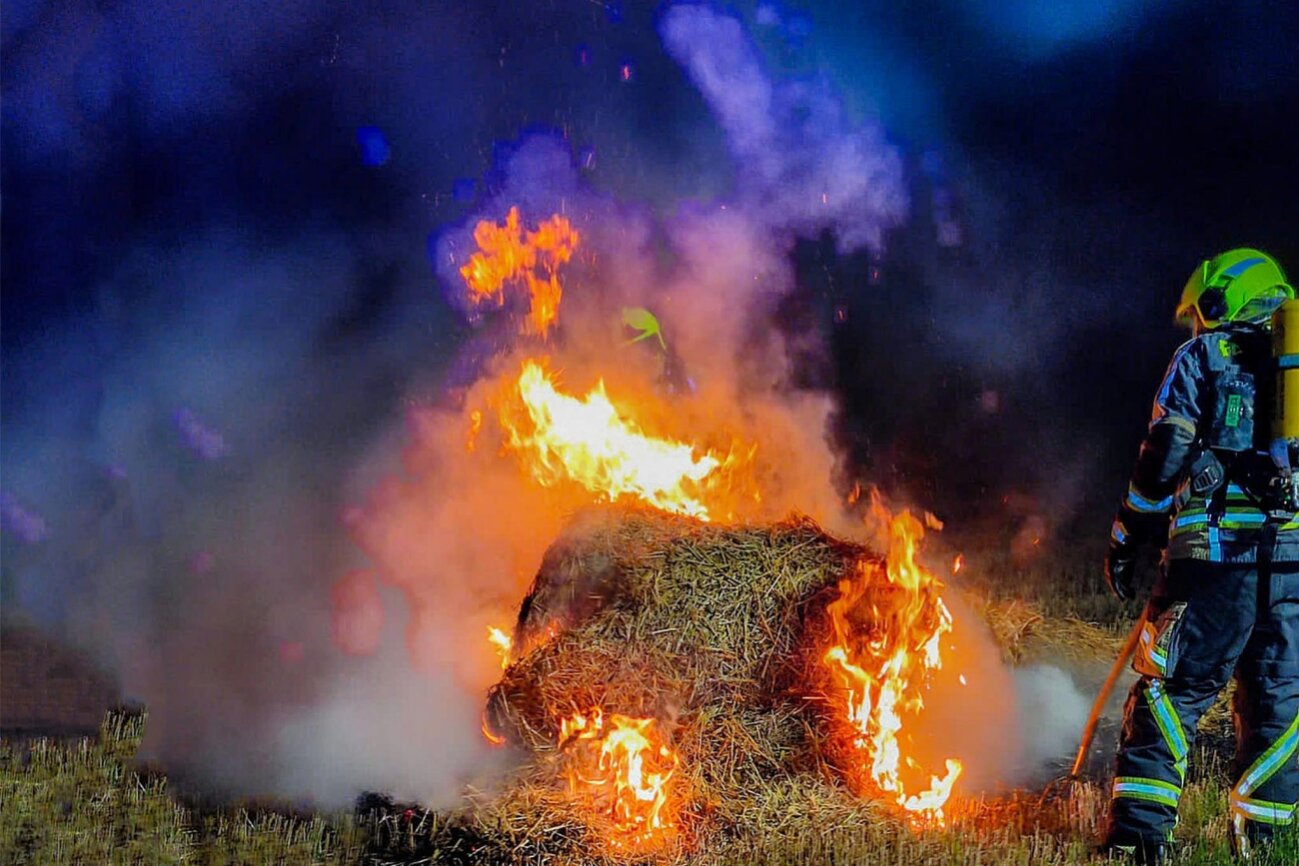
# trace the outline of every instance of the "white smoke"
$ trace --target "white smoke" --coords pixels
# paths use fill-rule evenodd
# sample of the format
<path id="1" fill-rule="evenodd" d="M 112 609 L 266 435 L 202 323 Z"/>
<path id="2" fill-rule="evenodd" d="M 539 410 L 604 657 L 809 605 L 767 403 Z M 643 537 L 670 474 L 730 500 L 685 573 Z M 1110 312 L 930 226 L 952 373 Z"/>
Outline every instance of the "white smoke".
<path id="1" fill-rule="evenodd" d="M 1081 690 L 1067 671 L 1059 667 L 1046 664 L 1035 664 L 1015 669 L 1014 678 L 1020 731 L 1022 738 L 1021 773 L 1030 778 L 1050 765 L 1069 761 L 1076 750 L 1091 708 L 1092 699 Z"/>

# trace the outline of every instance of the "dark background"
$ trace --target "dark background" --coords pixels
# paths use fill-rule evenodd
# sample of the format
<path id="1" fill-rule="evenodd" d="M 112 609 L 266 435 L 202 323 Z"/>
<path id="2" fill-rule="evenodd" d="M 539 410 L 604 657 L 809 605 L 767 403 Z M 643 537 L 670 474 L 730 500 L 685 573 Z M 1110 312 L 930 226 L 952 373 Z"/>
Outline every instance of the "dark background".
<path id="1" fill-rule="evenodd" d="M 392 417 L 412 379 L 435 375 L 467 331 L 440 295 L 427 255 L 429 234 L 469 212 L 488 187 L 496 147 L 535 127 L 560 130 L 594 187 L 665 209 L 686 198 L 726 194 L 731 171 L 724 141 L 699 94 L 659 46 L 655 4 L 569 0 L 516 3 L 9 3 L 3 17 L 3 488 L 60 529 L 63 488 L 116 463 L 101 435 L 134 361 L 155 368 L 187 345 L 192 293 L 202 293 L 204 321 L 272 308 L 287 335 L 314 325 L 301 368 L 267 377 L 255 400 L 275 404 L 279 387 L 332 403 L 319 437 L 305 443 L 314 464 L 345 463 L 352 447 Z M 843 405 L 834 434 L 854 474 L 907 494 L 957 521 L 1035 513 L 1104 533 L 1164 364 L 1179 339 L 1169 320 L 1180 286 L 1200 260 L 1233 245 L 1260 246 L 1299 272 L 1299 173 L 1294 128 L 1299 88 L 1299 18 L 1290 2 L 919 1 L 737 5 L 782 75 L 830 74 L 856 112 L 878 117 L 906 156 L 913 198 L 911 218 L 879 259 L 836 256 L 830 238 L 808 239 L 796 252 L 801 288 L 786 306 L 786 327 L 824 329 L 831 351 L 802 365 L 806 383 L 834 387 Z M 317 276 L 326 290 L 272 297 L 262 264 Z M 367 160 L 357 130 L 379 128 L 391 157 Z M 111 504 L 62 523 L 95 527 Z M 340 479 L 321 468 L 314 481 L 326 497 Z M 270 327 L 256 337 L 271 351 L 278 333 Z M 153 394 L 165 415 L 179 397 Z M 10 581 L 20 566 L 9 535 Z M 239 421 L 216 419 L 237 440 Z M 228 375 L 213 355 L 210 376 Z"/>

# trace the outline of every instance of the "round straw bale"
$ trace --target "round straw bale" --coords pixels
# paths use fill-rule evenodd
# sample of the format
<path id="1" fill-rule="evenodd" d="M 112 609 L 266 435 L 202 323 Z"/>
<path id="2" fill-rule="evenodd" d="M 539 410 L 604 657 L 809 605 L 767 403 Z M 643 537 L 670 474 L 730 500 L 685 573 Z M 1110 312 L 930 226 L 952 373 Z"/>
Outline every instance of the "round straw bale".
<path id="1" fill-rule="evenodd" d="M 488 698 L 492 728 L 537 750 L 553 745 L 560 720 L 598 705 L 607 712 L 653 717 L 668 725 L 690 725 L 706 717 L 727 731 L 739 712 L 772 712 L 785 719 L 804 710 L 805 701 L 791 689 L 802 660 L 805 624 L 813 600 L 845 574 L 866 550 L 831 538 L 809 520 L 797 518 L 759 527 L 720 527 L 638 510 L 609 509 L 582 514 L 548 552 L 521 609 L 514 638 L 518 654 Z M 787 746 L 762 744 L 745 755 L 786 754 Z M 733 754 L 734 749 L 718 748 L 716 754 Z"/>

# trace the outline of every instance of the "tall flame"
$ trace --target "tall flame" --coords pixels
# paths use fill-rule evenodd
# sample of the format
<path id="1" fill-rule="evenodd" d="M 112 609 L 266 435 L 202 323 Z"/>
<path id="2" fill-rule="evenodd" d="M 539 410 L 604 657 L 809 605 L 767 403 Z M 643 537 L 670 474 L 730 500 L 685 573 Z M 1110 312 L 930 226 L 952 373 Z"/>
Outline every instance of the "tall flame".
<path id="1" fill-rule="evenodd" d="M 923 710 L 923 691 L 928 673 L 942 668 L 941 638 L 953 629 L 952 615 L 938 594 L 942 584 L 914 559 L 924 526 L 907 511 L 893 517 L 874 495 L 871 515 L 887 529 L 889 543 L 885 566 L 862 559 L 855 575 L 839 582 L 839 596 L 826 607 L 833 633 L 823 658 L 841 689 L 854 752 L 866 779 L 853 779 L 866 788 L 866 781 L 917 820 L 943 823 L 943 809 L 963 768 L 959 760 L 947 759 L 944 776 L 931 775 L 926 789 L 914 793 L 919 764 L 905 753 L 899 737 L 907 721 Z"/>
<path id="2" fill-rule="evenodd" d="M 537 361 L 526 361 L 516 384 L 523 411 L 511 399 L 501 406 L 500 421 L 508 436 L 508 447 L 515 451 L 536 481 L 546 487 L 568 478 L 609 501 L 630 495 L 662 510 L 708 520 L 710 511 L 702 498 L 710 478 L 724 461 L 708 452 L 697 456 L 691 444 L 646 435 L 635 421 L 619 412 L 610 400 L 601 381 L 583 398 L 560 393 L 550 375 Z"/>
<path id="3" fill-rule="evenodd" d="M 679 764 L 679 757 L 660 737 L 653 718 L 636 718 L 615 714 L 606 717 L 599 707 L 587 713 L 576 713 L 560 723 L 559 746 L 568 758 L 568 780 L 570 793 L 592 802 L 597 811 L 612 820 L 613 830 L 608 842 L 615 848 L 641 850 L 658 845 L 675 830 L 674 804 L 670 798 L 669 784 Z"/>
<path id="4" fill-rule="evenodd" d="M 530 310 L 523 330 L 545 337 L 556 322 L 563 292 L 558 277 L 559 266 L 569 261 L 580 242 L 580 234 L 565 217 L 556 214 L 540 224 L 535 232 L 522 229 L 519 209 L 511 206 L 504 223 L 498 225 L 489 219 L 478 222 L 472 235 L 479 249 L 459 271 L 468 288 L 470 300 L 477 306 L 492 300 L 499 306 L 504 305 L 506 285 L 522 285 L 530 298 Z"/>

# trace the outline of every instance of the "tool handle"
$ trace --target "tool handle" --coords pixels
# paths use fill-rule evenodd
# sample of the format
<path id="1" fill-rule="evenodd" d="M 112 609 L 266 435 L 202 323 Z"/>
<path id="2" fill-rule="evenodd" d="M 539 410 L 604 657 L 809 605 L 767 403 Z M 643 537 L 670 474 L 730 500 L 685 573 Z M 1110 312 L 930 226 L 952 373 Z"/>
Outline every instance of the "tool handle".
<path id="1" fill-rule="evenodd" d="M 1147 620 L 1147 614 L 1144 610 L 1134 626 L 1100 690 L 1093 705 L 1083 733 L 1070 776 L 1075 779 L 1079 776 L 1094 738 L 1101 714 L 1120 675 L 1134 654 Z"/>

